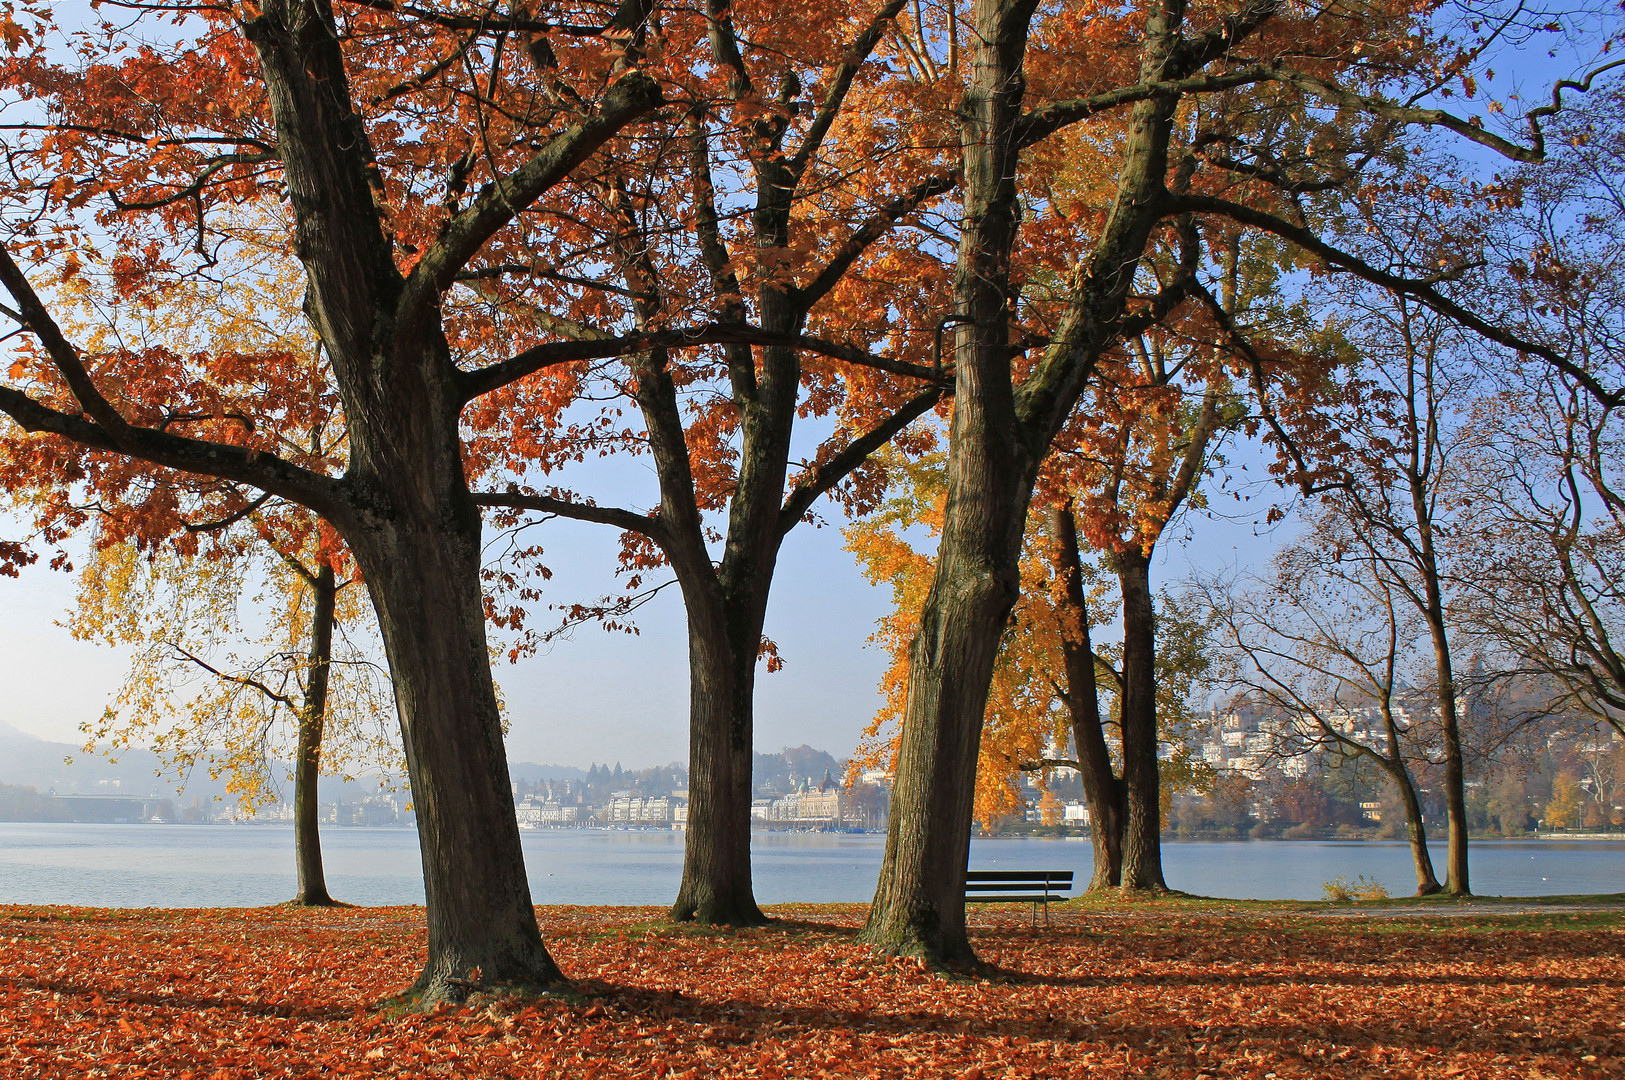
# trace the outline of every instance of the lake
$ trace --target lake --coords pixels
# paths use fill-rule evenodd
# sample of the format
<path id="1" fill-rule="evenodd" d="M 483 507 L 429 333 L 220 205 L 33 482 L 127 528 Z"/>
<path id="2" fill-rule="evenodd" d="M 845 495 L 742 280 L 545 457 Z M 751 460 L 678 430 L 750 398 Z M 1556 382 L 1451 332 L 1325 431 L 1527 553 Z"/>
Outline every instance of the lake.
<path id="1" fill-rule="evenodd" d="M 292 829 L 273 825 L 124 825 L 0 823 L 0 903 L 130 907 L 257 906 L 285 900 L 295 892 Z M 1165 874 L 1171 887 L 1200 895 L 1266 899 L 1320 899 L 1323 881 L 1363 874 L 1402 896 L 1414 890 L 1407 845 L 1397 842 L 1170 842 L 1164 845 Z M 559 829 L 524 831 L 522 840 L 534 898 L 538 904 L 667 904 L 674 898 L 680 877 L 684 835 L 670 832 Z M 872 898 L 884 843 L 879 835 L 757 833 L 753 838 L 755 889 L 761 903 L 867 901 Z M 1476 841 L 1471 848 L 1473 889 L 1487 896 L 1625 892 L 1625 841 L 1526 841 Z M 417 835 L 414 829 L 329 827 L 323 834 L 329 889 L 342 900 L 369 905 L 423 903 Z M 973 841 L 972 869 L 1074 870 L 1081 885 L 1089 876 L 1092 853 L 1086 838 L 990 837 Z M 1442 877 L 1443 843 L 1434 854 Z"/>

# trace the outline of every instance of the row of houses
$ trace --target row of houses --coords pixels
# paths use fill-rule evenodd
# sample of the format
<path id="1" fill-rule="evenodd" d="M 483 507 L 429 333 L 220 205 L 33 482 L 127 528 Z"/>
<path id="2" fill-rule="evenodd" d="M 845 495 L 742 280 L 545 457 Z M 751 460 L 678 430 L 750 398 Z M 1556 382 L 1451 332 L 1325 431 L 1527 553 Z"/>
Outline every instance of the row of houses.
<path id="1" fill-rule="evenodd" d="M 605 804 L 595 806 L 525 798 L 516 803 L 516 817 L 521 827 L 582 827 L 595 825 L 648 826 L 681 826 L 687 823 L 688 803 L 686 792 L 667 796 L 640 796 L 627 791 L 613 794 Z"/>
<path id="2" fill-rule="evenodd" d="M 875 829 L 884 824 L 887 806 L 884 790 L 876 784 L 862 783 L 850 788 L 842 787 L 827 774 L 816 787 L 802 780 L 798 790 L 781 796 L 754 799 L 750 812 L 755 826 L 765 828 L 814 829 L 847 828 Z M 519 797 L 514 808 L 519 825 L 528 828 L 610 826 L 645 827 L 684 827 L 688 821 L 689 803 L 686 790 L 667 795 L 642 795 L 629 791 L 614 792 L 605 803 L 590 806 L 529 796 Z"/>

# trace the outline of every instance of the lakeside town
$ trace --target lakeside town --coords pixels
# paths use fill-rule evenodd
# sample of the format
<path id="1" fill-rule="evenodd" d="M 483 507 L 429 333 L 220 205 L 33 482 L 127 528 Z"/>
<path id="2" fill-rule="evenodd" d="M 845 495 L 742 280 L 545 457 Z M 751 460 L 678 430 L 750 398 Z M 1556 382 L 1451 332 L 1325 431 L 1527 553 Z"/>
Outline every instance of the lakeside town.
<path id="1" fill-rule="evenodd" d="M 1213 709 L 1180 743 L 1163 745 L 1164 764 L 1187 779 L 1169 798 L 1162 824 L 1171 837 L 1195 839 L 1394 839 L 1405 835 L 1396 793 L 1377 771 L 1324 745 L 1304 719 L 1265 708 Z M 1468 808 L 1475 835 L 1625 835 L 1625 740 L 1610 729 L 1528 733 L 1520 742 L 1503 739 L 1497 765 L 1468 780 Z M 73 768 L 64 764 L 63 744 L 42 744 L 34 750 L 32 771 L 0 771 L 0 821 L 214 823 L 292 823 L 292 801 L 282 798 L 247 810 L 207 781 L 171 790 L 149 769 L 144 777 L 127 762 L 114 776 L 81 755 Z M 588 769 L 515 763 L 511 788 L 518 824 L 525 829 L 590 828 L 683 829 L 690 809 L 687 770 L 679 763 L 636 770 L 597 764 Z M 883 770 L 850 770 L 847 762 L 821 750 L 803 746 L 755 756 L 752 826 L 763 830 L 857 832 L 884 831 L 890 806 L 890 779 Z M 978 824 L 984 833 L 1084 833 L 1091 818 L 1077 770 L 1059 767 L 1022 774 L 1011 812 Z M 374 779 L 324 781 L 320 821 L 339 827 L 408 827 L 416 822 L 404 782 Z M 1332 718 L 1343 737 L 1374 745 L 1381 737 L 1376 708 L 1350 708 Z M 1417 770 L 1426 819 L 1443 821 L 1441 795 L 1425 767 Z M 1398 705 L 1393 711 L 1409 730 L 1427 724 L 1426 709 Z M 55 748 L 57 768 L 46 769 L 46 747 Z"/>

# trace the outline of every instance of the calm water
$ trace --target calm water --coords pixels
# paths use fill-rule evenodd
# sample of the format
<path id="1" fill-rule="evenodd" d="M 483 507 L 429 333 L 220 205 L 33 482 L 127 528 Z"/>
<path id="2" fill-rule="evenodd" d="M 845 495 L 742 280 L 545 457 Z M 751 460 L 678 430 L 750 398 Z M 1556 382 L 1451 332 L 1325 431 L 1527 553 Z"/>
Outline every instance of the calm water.
<path id="1" fill-rule="evenodd" d="M 264 825 L 117 825 L 0 823 L 0 902 L 105 906 L 258 906 L 287 899 L 295 891 L 291 829 Z M 1171 887 L 1203 895 L 1245 898 L 1318 899 L 1328 878 L 1365 874 L 1401 896 L 1414 888 L 1407 848 L 1403 843 L 1233 842 L 1169 842 L 1164 847 L 1166 876 Z M 583 830 L 525 831 L 524 849 L 534 897 L 539 904 L 666 904 L 674 897 L 680 877 L 683 837 L 677 833 Z M 873 895 L 884 840 L 882 836 L 757 833 L 753 842 L 756 892 L 763 903 L 868 901 Z M 1625 841 L 1484 841 L 1472 845 L 1473 886 L 1480 894 L 1519 895 L 1625 892 Z M 412 829 L 330 828 L 323 835 L 329 885 L 335 896 L 364 905 L 422 903 L 417 833 Z M 973 842 L 972 868 L 1073 869 L 1083 881 L 1089 876 L 1092 849 L 1080 839 L 990 838 Z"/>

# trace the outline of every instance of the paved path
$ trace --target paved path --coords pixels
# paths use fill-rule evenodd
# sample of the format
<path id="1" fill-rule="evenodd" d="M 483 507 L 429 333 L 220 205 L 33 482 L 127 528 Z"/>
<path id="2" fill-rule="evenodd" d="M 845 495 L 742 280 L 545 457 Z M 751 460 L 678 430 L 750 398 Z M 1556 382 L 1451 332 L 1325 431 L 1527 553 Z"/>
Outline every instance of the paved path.
<path id="1" fill-rule="evenodd" d="M 1332 909 L 1310 910 L 1294 913 L 1309 917 L 1355 917 L 1378 918 L 1441 917 L 1448 918 L 1471 917 L 1490 917 L 1506 915 L 1603 913 L 1625 913 L 1625 902 L 1611 901 L 1585 904 L 1498 903 L 1490 904 L 1467 903 L 1458 905 L 1422 904 L 1411 906 L 1383 906 L 1379 907 L 1355 906 Z"/>

